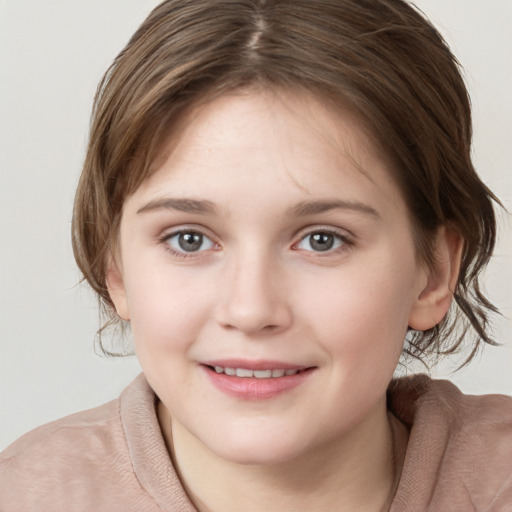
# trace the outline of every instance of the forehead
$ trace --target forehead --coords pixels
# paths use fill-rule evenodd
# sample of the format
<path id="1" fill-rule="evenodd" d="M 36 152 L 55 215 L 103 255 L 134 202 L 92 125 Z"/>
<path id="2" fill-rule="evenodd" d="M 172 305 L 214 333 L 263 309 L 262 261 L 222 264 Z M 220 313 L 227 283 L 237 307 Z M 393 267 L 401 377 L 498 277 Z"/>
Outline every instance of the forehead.
<path id="1" fill-rule="evenodd" d="M 388 160 L 359 118 L 347 109 L 337 108 L 311 94 L 303 92 L 263 91 L 249 90 L 222 96 L 192 109 L 172 132 L 159 158 L 155 160 L 155 169 L 134 196 L 157 199 L 159 195 L 171 194 L 185 197 L 205 193 L 215 203 L 217 198 L 221 201 L 238 185 L 243 194 L 257 194 L 261 197 L 271 197 L 274 193 L 296 195 L 297 199 L 342 195 L 342 199 L 357 201 L 365 197 L 371 202 L 390 201 L 401 202 L 400 194 L 391 176 Z"/>

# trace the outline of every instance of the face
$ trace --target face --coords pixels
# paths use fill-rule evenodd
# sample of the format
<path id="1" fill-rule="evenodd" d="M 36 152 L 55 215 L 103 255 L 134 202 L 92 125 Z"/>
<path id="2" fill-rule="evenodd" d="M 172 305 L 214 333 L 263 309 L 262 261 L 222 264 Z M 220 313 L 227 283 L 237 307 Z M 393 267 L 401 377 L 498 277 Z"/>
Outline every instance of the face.
<path id="1" fill-rule="evenodd" d="M 136 352 L 148 380 L 172 419 L 173 429 L 180 429 L 209 451 L 228 460 L 249 463 L 270 463 L 288 460 L 335 443 L 385 411 L 384 394 L 399 359 L 404 337 L 428 277 L 416 258 L 407 210 L 384 159 L 353 114 L 334 111 L 308 95 L 247 92 L 219 98 L 191 113 L 179 138 L 168 150 L 162 165 L 124 204 L 116 269 L 109 272 L 109 287 L 119 315 L 131 322 Z"/>

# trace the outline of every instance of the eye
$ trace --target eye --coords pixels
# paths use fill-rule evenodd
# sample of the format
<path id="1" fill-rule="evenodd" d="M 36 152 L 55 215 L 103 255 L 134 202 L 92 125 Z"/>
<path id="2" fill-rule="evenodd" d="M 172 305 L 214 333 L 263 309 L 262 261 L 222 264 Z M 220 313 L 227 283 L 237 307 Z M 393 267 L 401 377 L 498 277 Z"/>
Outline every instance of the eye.
<path id="1" fill-rule="evenodd" d="M 209 250 L 215 246 L 214 242 L 206 236 L 200 233 L 192 231 L 183 231 L 178 233 L 170 235 L 165 241 L 172 249 L 174 251 L 178 253 L 191 253 Z"/>
<path id="2" fill-rule="evenodd" d="M 302 250 L 318 252 L 326 252 L 343 246 L 347 241 L 342 235 L 327 231 L 318 231 L 309 234 L 302 238 L 296 246 L 298 249 Z"/>

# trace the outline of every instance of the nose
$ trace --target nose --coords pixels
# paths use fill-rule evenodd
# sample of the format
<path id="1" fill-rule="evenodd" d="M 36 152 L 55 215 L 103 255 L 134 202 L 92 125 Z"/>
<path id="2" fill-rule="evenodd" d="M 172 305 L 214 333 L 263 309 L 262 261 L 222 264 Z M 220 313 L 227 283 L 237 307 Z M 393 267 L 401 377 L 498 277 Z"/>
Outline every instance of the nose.
<path id="1" fill-rule="evenodd" d="M 226 278 L 221 287 L 220 300 L 216 311 L 217 321 L 225 328 L 238 330 L 248 335 L 277 333 L 286 330 L 292 322 L 292 315 L 282 272 L 279 271 L 278 265 L 269 258 L 255 255 L 240 255 L 232 263 L 231 268 L 226 269 Z"/>

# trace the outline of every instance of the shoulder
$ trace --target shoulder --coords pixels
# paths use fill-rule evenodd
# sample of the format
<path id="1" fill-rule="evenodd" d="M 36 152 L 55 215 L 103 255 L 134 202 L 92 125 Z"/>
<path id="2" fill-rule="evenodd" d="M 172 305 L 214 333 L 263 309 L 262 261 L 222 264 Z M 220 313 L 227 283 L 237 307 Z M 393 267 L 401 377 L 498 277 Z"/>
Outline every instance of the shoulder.
<path id="1" fill-rule="evenodd" d="M 77 435 L 85 439 L 94 433 L 101 432 L 108 435 L 115 431 L 119 416 L 119 401 L 117 399 L 95 408 L 70 415 L 39 427 L 25 434 L 4 450 L 0 455 L 0 460 L 3 466 L 6 462 L 46 453 L 57 453 L 69 444 L 70 438 L 75 439 Z"/>
<path id="2" fill-rule="evenodd" d="M 46 506 L 53 510 L 105 510 L 104 505 L 113 501 L 112 489 L 123 488 L 140 489 L 133 470 L 121 415 L 122 399 L 118 398 L 99 407 L 71 415 L 35 429 L 21 437 L 0 454 L 0 510 L 40 510 Z M 109 510 L 119 510 L 117 505 Z"/>
<path id="3" fill-rule="evenodd" d="M 389 403 L 391 411 L 408 427 L 410 434 L 401 482 L 408 488 L 422 489 L 431 506 L 428 510 L 440 510 L 449 505 L 451 510 L 480 510 L 499 511 L 512 510 L 512 398 L 504 395 L 464 395 L 452 382 L 441 380 L 432 380 L 425 376 L 415 376 L 410 378 L 393 381 L 389 389 Z"/>
<path id="4" fill-rule="evenodd" d="M 498 394 L 482 395 L 467 395 L 461 392 L 452 382 L 445 380 L 434 380 L 424 375 L 416 375 L 410 377 L 393 380 L 388 388 L 388 402 L 392 411 L 396 413 L 405 424 L 410 426 L 420 417 L 424 414 L 441 416 L 450 423 L 462 423 L 466 426 L 471 427 L 500 424 L 507 428 L 512 427 L 512 397 Z"/>

